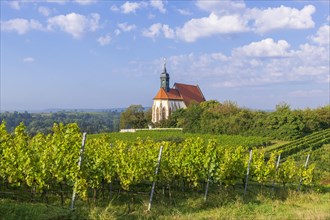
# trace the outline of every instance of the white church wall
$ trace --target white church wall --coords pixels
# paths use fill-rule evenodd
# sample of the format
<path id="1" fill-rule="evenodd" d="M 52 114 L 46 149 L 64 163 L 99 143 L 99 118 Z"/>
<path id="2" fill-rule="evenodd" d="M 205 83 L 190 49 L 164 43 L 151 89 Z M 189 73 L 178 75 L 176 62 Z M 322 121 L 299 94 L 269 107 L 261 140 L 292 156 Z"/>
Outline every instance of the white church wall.
<path id="1" fill-rule="evenodd" d="M 180 100 L 154 100 L 154 102 L 152 108 L 152 122 L 154 123 L 159 122 L 159 121 L 164 119 L 168 119 L 169 115 L 174 111 L 181 108 L 186 108 L 186 106 L 184 102 Z"/>

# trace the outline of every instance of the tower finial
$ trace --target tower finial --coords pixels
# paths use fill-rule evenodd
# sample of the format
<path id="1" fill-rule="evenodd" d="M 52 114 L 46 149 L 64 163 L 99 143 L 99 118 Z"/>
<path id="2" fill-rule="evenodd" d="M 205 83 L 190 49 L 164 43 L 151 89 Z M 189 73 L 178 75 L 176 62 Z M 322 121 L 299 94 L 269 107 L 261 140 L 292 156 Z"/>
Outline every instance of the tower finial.
<path id="1" fill-rule="evenodd" d="M 164 71 L 166 74 L 166 58 L 165 57 L 163 58 L 164 64 Z"/>

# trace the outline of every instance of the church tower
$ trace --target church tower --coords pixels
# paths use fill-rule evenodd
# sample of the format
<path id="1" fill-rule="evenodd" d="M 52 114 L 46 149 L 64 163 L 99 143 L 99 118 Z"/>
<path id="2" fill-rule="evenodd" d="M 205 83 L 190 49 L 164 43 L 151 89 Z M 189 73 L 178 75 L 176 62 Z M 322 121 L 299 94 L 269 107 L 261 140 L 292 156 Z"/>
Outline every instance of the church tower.
<path id="1" fill-rule="evenodd" d="M 166 61 L 164 58 L 164 67 L 163 74 L 162 72 L 160 77 L 161 85 L 160 87 L 164 89 L 167 92 L 169 92 L 170 89 L 169 84 L 169 75 L 166 70 Z"/>
<path id="2" fill-rule="evenodd" d="M 191 85 L 179 83 L 175 83 L 171 89 L 169 83 L 169 75 L 166 69 L 166 61 L 164 58 L 164 67 L 163 71 L 160 76 L 160 82 L 161 80 L 160 88 L 153 100 L 152 113 L 152 123 L 158 123 L 163 120 L 168 119 L 171 114 L 178 109 L 185 108 L 191 103 L 194 102 L 201 103 L 199 102 L 206 101 L 198 85 Z"/>

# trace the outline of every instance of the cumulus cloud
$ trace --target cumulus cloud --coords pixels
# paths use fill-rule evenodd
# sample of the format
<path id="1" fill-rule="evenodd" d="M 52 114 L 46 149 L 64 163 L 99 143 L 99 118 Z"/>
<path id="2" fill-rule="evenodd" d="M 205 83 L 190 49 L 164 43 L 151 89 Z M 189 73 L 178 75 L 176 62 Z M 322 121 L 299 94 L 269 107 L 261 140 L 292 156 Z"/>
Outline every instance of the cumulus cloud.
<path id="1" fill-rule="evenodd" d="M 256 8 L 248 9 L 243 1 L 212 1 L 196 0 L 196 6 L 202 10 L 210 12 L 209 17 L 195 18 L 188 21 L 181 27 L 177 27 L 174 33 L 169 35 L 169 38 L 177 38 L 187 42 L 194 42 L 200 38 L 208 37 L 216 35 L 223 35 L 244 32 L 254 32 L 262 34 L 271 31 L 281 29 L 304 29 L 313 28 L 315 24 L 312 18 L 316 8 L 312 5 L 307 5 L 300 9 L 283 6 L 272 8 L 262 9 Z M 144 31 L 144 36 L 155 38 L 159 35 L 161 27 L 155 24 L 149 32 Z M 325 43 L 322 37 L 326 37 L 326 27 L 323 27 L 319 34 L 313 38 L 315 42 L 321 43 L 319 42 Z M 175 10 L 183 14 L 187 12 L 177 9 Z"/>
<path id="2" fill-rule="evenodd" d="M 210 13 L 209 17 L 205 17 L 198 19 L 192 19 L 184 24 L 183 28 L 178 28 L 176 31 L 177 37 L 187 42 L 195 42 L 198 38 L 207 37 L 217 34 L 229 34 L 248 31 L 248 29 L 246 26 L 246 22 L 237 15 L 218 16 L 214 13 Z"/>
<path id="3" fill-rule="evenodd" d="M 133 2 L 127 1 L 120 6 L 114 5 L 111 6 L 110 10 L 116 12 L 120 12 L 125 14 L 136 13 L 137 10 L 145 8 L 152 8 L 156 9 L 162 13 L 165 13 L 166 11 L 163 0 L 150 0 L 150 2 L 142 1 Z"/>
<path id="4" fill-rule="evenodd" d="M 36 60 L 32 57 L 25 57 L 24 59 L 23 57 L 23 62 L 26 63 L 31 63 L 35 61 Z"/>
<path id="5" fill-rule="evenodd" d="M 317 43 L 321 45 L 329 45 L 330 43 L 330 36 L 329 38 L 330 32 L 330 26 L 328 25 L 324 25 L 320 27 L 317 32 L 316 35 L 311 37 L 312 41 Z"/>
<path id="6" fill-rule="evenodd" d="M 103 46 L 108 45 L 111 41 L 111 35 L 109 34 L 104 35 L 106 36 L 102 36 L 97 39 L 97 40 L 101 46 Z"/>
<path id="7" fill-rule="evenodd" d="M 9 32 L 13 31 L 18 33 L 19 34 L 24 34 L 31 30 L 43 30 L 43 26 L 42 25 L 39 21 L 33 19 L 27 20 L 28 19 L 15 18 L 17 19 L 13 19 L 6 21 L 1 21 L 1 31 Z"/>
<path id="8" fill-rule="evenodd" d="M 100 17 L 99 14 L 95 13 L 86 16 L 74 13 L 69 13 L 71 14 L 63 15 L 59 15 L 48 19 L 48 29 L 53 30 L 54 28 L 58 28 L 61 30 L 70 34 L 75 38 L 80 38 L 85 32 L 90 31 L 94 31 L 98 29 L 99 27 L 99 21 Z"/>
<path id="9" fill-rule="evenodd" d="M 143 30 L 142 35 L 146 37 L 148 37 L 154 39 L 160 35 L 161 34 L 162 34 L 167 38 L 171 39 L 175 37 L 175 33 L 173 29 L 172 29 L 166 24 L 156 23 L 152 25 L 147 29 Z"/>
<path id="10" fill-rule="evenodd" d="M 316 8 L 312 5 L 306 5 L 303 9 L 299 10 L 295 8 L 287 7 L 282 5 L 282 6 L 276 8 L 260 9 L 256 8 L 250 9 L 246 14 L 246 18 L 254 20 L 253 25 L 256 32 L 263 33 L 277 29 L 306 29 L 314 27 L 314 22 L 312 18 Z"/>
<path id="11" fill-rule="evenodd" d="M 161 13 L 165 13 L 166 11 L 165 6 L 164 8 L 164 4 L 162 0 L 150 0 L 150 6 L 154 8 L 159 10 Z"/>
<path id="12" fill-rule="evenodd" d="M 199 54 L 191 53 L 172 56 L 167 59 L 171 72 L 175 72 L 177 80 L 183 80 L 189 77 L 192 82 L 202 81 L 212 87 L 216 88 L 265 86 L 280 83 L 290 83 L 294 82 L 303 83 L 329 83 L 329 64 L 330 60 L 329 56 L 328 48 L 320 45 L 303 44 L 296 50 L 290 49 L 289 43 L 283 40 L 275 41 L 272 39 L 265 39 L 257 42 L 253 42 L 238 48 L 233 49 L 230 55 L 227 56 L 221 53 L 207 53 Z"/>
<path id="13" fill-rule="evenodd" d="M 121 30 L 125 32 L 129 32 L 135 29 L 136 29 L 136 25 L 132 24 L 130 25 L 126 22 L 122 23 L 119 23 L 118 26 Z"/>
<path id="14" fill-rule="evenodd" d="M 158 23 L 156 23 L 152 25 L 146 30 L 143 30 L 142 35 L 146 37 L 153 38 L 153 39 L 158 36 L 159 36 L 162 26 L 162 24 Z"/>
<path id="15" fill-rule="evenodd" d="M 235 49 L 233 53 L 237 56 L 258 57 L 284 57 L 289 55 L 288 50 L 290 46 L 288 42 L 284 40 L 280 40 L 277 42 L 270 38 L 268 38 L 258 42 L 253 42 L 248 45 L 238 48 Z"/>
<path id="16" fill-rule="evenodd" d="M 148 5 L 144 2 L 130 2 L 128 1 L 126 2 L 122 5 L 120 6 L 121 12 L 125 14 L 134 13 L 136 12 L 136 10 L 147 6 Z"/>
<path id="17" fill-rule="evenodd" d="M 172 39 L 176 36 L 175 35 L 174 30 L 169 27 L 169 25 L 164 24 L 162 27 L 163 35 L 164 33 L 165 38 Z"/>

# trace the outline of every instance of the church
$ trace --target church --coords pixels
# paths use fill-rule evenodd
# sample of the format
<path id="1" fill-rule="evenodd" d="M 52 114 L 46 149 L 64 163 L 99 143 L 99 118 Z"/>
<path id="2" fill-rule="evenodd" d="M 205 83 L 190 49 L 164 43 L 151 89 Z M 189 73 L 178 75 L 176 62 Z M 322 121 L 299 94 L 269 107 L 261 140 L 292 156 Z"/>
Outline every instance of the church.
<path id="1" fill-rule="evenodd" d="M 174 87 L 170 88 L 170 78 L 167 72 L 166 68 L 166 64 L 164 61 L 164 69 L 160 76 L 160 88 L 153 100 L 152 113 L 152 122 L 155 123 L 168 118 L 171 114 L 174 111 L 181 108 L 185 108 L 193 102 L 200 103 L 206 100 L 205 99 L 204 96 L 198 85 L 191 85 L 179 83 L 174 83 Z"/>

